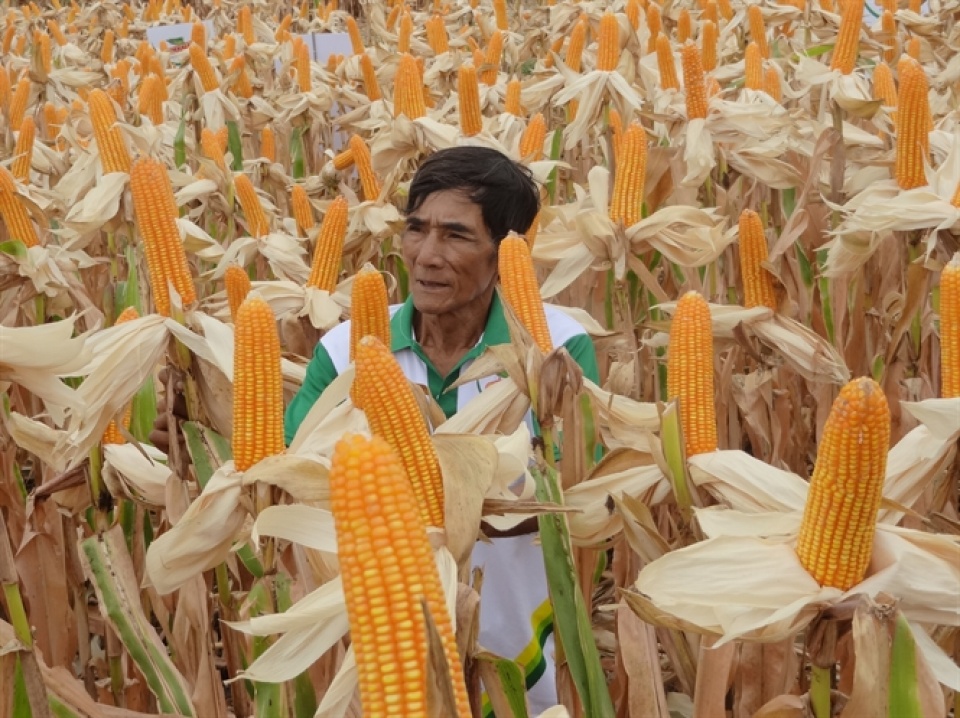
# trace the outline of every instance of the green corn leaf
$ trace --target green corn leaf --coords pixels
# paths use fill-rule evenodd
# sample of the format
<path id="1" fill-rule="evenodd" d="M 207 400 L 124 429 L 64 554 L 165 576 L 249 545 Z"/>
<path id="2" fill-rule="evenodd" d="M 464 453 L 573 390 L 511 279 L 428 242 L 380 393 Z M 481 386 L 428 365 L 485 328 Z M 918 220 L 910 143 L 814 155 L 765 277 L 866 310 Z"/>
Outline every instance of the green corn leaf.
<path id="1" fill-rule="evenodd" d="M 888 710 L 889 718 L 923 718 L 920 705 L 917 675 L 916 644 L 910 627 L 905 617 L 900 613 L 897 619 L 891 652 Z"/>

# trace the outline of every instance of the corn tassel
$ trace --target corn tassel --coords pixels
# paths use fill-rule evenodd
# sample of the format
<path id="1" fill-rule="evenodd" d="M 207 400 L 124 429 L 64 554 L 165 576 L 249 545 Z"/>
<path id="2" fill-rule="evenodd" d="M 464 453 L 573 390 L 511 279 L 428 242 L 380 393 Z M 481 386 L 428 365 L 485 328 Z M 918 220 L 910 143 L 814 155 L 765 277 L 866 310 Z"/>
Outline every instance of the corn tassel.
<path id="1" fill-rule="evenodd" d="M 665 90 L 669 89 L 680 90 L 680 85 L 677 76 L 675 60 L 669 39 L 662 33 L 656 38 L 656 50 L 660 79 L 661 88 Z"/>
<path id="2" fill-rule="evenodd" d="M 484 56 L 484 63 L 488 69 L 481 73 L 480 78 L 483 83 L 491 86 L 496 84 L 497 78 L 499 71 L 503 46 L 503 33 L 499 30 L 495 30 L 490 37 Z"/>
<path id="3" fill-rule="evenodd" d="M 31 83 L 28 77 L 21 77 L 18 82 L 10 101 L 8 120 L 9 127 L 19 127 L 22 123 L 25 115 L 31 89 Z"/>
<path id="4" fill-rule="evenodd" d="M 316 242 L 310 277 L 307 282 L 307 286 L 333 293 L 336 286 L 339 277 L 343 246 L 347 228 L 348 204 L 344 196 L 338 196 L 329 206 L 322 222 L 320 231 Z"/>
<path id="5" fill-rule="evenodd" d="M 633 122 L 623 133 L 617 147 L 616 156 L 616 172 L 609 212 L 610 219 L 614 222 L 620 222 L 627 228 L 640 221 L 644 195 L 647 154 L 647 141 L 645 132 L 639 123 Z"/>
<path id="6" fill-rule="evenodd" d="M 570 40 L 564 57 L 564 61 L 567 67 L 574 72 L 580 73 L 582 66 L 582 54 L 586 44 L 587 32 L 589 24 L 586 16 L 582 15 L 575 25 L 570 35 Z"/>
<path id="7" fill-rule="evenodd" d="M 236 313 L 234 353 L 234 387 L 232 433 L 233 455 L 237 471 L 245 471 L 265 458 L 284 452 L 283 421 L 283 382 L 281 374 L 281 352 L 275 317 L 269 305 L 260 297 L 252 296 L 243 301 Z"/>
<path id="8" fill-rule="evenodd" d="M 612 72 L 616 70 L 620 58 L 619 35 L 619 25 L 613 13 L 606 11 L 601 18 L 599 30 L 597 64 L 596 70 Z"/>
<path id="9" fill-rule="evenodd" d="M 508 82 L 505 98 L 504 112 L 511 114 L 517 117 L 522 117 L 521 100 L 521 84 L 518 78 L 513 78 Z"/>
<path id="10" fill-rule="evenodd" d="M 942 270 L 940 280 L 940 301 L 939 306 L 940 324 L 941 398 L 960 398 L 960 253 L 955 253 L 951 261 Z M 951 203 L 960 208 L 960 183 Z"/>
<path id="11" fill-rule="evenodd" d="M 368 99 L 372 102 L 382 99 L 382 95 L 371 57 L 367 53 L 361 54 L 360 63 L 363 79 L 364 88 Z"/>
<path id="12" fill-rule="evenodd" d="M 337 443 L 330 472 L 331 509 L 334 515 L 344 593 L 356 660 L 362 715 L 383 717 L 427 716 L 427 654 L 423 605 L 427 606 L 439 633 L 456 700 L 457 713 L 449 718 L 467 718 L 471 715 L 459 655 L 436 564 L 418 508 L 417 498 L 402 464 L 388 442 L 349 434 Z"/>
<path id="13" fill-rule="evenodd" d="M 762 52 L 755 42 L 751 41 L 746 48 L 744 58 L 745 74 L 744 87 L 748 89 L 759 91 L 763 90 L 763 63 Z"/>
<path id="14" fill-rule="evenodd" d="M 744 307 L 751 308 L 763 306 L 775 311 L 777 307 L 773 283 L 771 275 L 762 265 L 768 258 L 768 247 L 761 218 L 754 210 L 744 209 L 739 218 L 739 256 L 743 285 Z"/>
<path id="15" fill-rule="evenodd" d="M 493 5 L 495 16 L 496 26 L 499 31 L 507 31 L 509 28 L 507 13 L 506 0 L 493 0 Z"/>
<path id="16" fill-rule="evenodd" d="M 388 293 L 383 275 L 371 265 L 367 264 L 355 275 L 351 293 L 351 306 L 350 361 L 355 359 L 358 342 L 366 336 L 374 336 L 386 346 L 390 346 L 391 337 Z"/>
<path id="17" fill-rule="evenodd" d="M 882 388 L 871 379 L 862 376 L 846 384 L 833 404 L 823 430 L 796 547 L 799 561 L 820 585 L 847 591 L 863 579 L 871 558 L 878 511 L 881 502 L 890 436 L 890 413 Z"/>
<path id="18" fill-rule="evenodd" d="M 766 27 L 761 8 L 759 5 L 750 5 L 747 10 L 750 38 L 756 43 L 761 55 L 762 59 L 769 59 L 770 53 L 766 35 Z"/>
<path id="19" fill-rule="evenodd" d="M 479 96 L 479 89 L 476 70 L 472 64 L 465 64 L 460 67 L 458 74 L 458 97 L 459 119 L 461 131 L 464 137 L 470 137 L 479 134 L 483 128 Z"/>
<path id="20" fill-rule="evenodd" d="M 149 157 L 142 157 L 135 162 L 130 171 L 130 184 L 136 221 L 144 245 L 155 304 L 158 313 L 164 316 L 170 316 L 170 297 L 168 283 L 176 290 L 185 306 L 196 301 L 196 294 L 177 224 L 178 211 L 170 179 L 166 167 L 159 161 Z"/>
<path id="21" fill-rule="evenodd" d="M 261 131 L 260 156 L 265 158 L 271 163 L 276 162 L 276 143 L 273 129 L 266 125 Z"/>
<path id="22" fill-rule="evenodd" d="M 522 325 L 527 329 L 540 351 L 546 354 L 552 350 L 553 346 L 528 243 L 521 237 L 512 232 L 500 244 L 498 256 L 498 269 L 504 298 L 516 314 Z"/>
<path id="23" fill-rule="evenodd" d="M 717 24 L 712 21 L 708 20 L 704 22 L 701 37 L 701 50 L 703 67 L 705 72 L 712 72 L 717 67 L 717 55 L 718 33 Z"/>
<path id="24" fill-rule="evenodd" d="M 88 100 L 89 111 L 95 135 L 101 163 L 105 174 L 115 172 L 130 172 L 131 161 L 129 153 L 117 122 L 117 116 L 112 101 L 103 90 L 97 89 L 90 92 Z"/>
<path id="25" fill-rule="evenodd" d="M 7 231 L 7 235 L 10 240 L 19 240 L 28 248 L 40 245 L 36 230 L 30 218 L 25 205 L 21 199 L 17 190 L 15 179 L 6 168 L 0 166 L 0 214 Z"/>
<path id="26" fill-rule="evenodd" d="M 830 67 L 834 70 L 846 75 L 852 73 L 856 63 L 859 40 L 863 16 L 864 6 L 863 0 L 847 0 L 843 6 L 839 31 Z"/>
<path id="27" fill-rule="evenodd" d="M 530 120 L 521 137 L 519 145 L 519 153 L 521 160 L 532 162 L 538 161 L 542 157 L 544 143 L 546 136 L 546 124 L 542 113 L 537 113 Z"/>
<path id="28" fill-rule="evenodd" d="M 902 189 L 912 189 L 926 184 L 924 164 L 929 156 L 929 134 L 931 123 L 927 76 L 919 63 L 913 59 L 907 58 L 898 65 L 900 83 L 898 98 L 895 178 Z"/>
<path id="29" fill-rule="evenodd" d="M 348 145 L 352 153 L 356 165 L 364 195 L 365 200 L 374 202 L 378 198 L 381 190 L 381 184 L 373 169 L 370 151 L 365 141 L 358 135 L 353 135 L 350 139 Z"/>
<path id="30" fill-rule="evenodd" d="M 252 237 L 259 238 L 265 237 L 269 232 L 269 224 L 258 195 L 249 177 L 242 173 L 236 173 L 234 177 L 234 186 L 246 223 L 248 231 Z"/>
<path id="31" fill-rule="evenodd" d="M 394 117 L 404 115 L 409 119 L 416 119 L 424 116 L 426 112 L 423 94 L 423 83 L 419 68 L 414 58 L 408 54 L 402 54 L 400 58 L 395 78 L 394 101 Z"/>
<path id="32" fill-rule="evenodd" d="M 709 307 L 703 297 L 695 291 L 689 291 L 679 300 L 671 323 L 668 352 L 668 395 L 670 399 L 679 398 L 679 409 L 687 456 L 715 451 L 717 447 L 717 428 L 714 393 L 713 359 L 713 339 Z"/>
<path id="33" fill-rule="evenodd" d="M 122 434 L 116 420 L 111 420 L 104 432 L 102 439 L 102 444 L 123 444 L 127 441 Z M 128 322 L 140 318 L 139 313 L 135 307 L 131 306 L 123 310 L 117 317 L 113 326 L 118 326 Z M 120 425 L 125 429 L 129 428 L 132 411 L 132 404 L 128 403 L 124 410 Z"/>
<path id="34" fill-rule="evenodd" d="M 678 44 L 683 45 L 692 37 L 692 23 L 690 13 L 687 8 L 682 8 L 677 20 L 677 34 L 676 39 Z"/>
<path id="35" fill-rule="evenodd" d="M 357 22 L 352 16 L 348 16 L 346 20 L 346 25 L 353 52 L 354 55 L 359 55 L 365 53 L 365 48 Z"/>
<path id="36" fill-rule="evenodd" d="M 220 83 L 217 77 L 214 69 L 204 49 L 192 42 L 189 49 L 190 64 L 194 72 L 200 81 L 202 88 L 204 92 L 211 92 L 219 89 Z"/>
<path id="37" fill-rule="evenodd" d="M 683 75 L 685 90 L 685 100 L 688 120 L 699 118 L 705 119 L 707 115 L 707 100 L 703 66 L 699 50 L 695 44 L 688 42 L 681 49 Z"/>
<path id="38" fill-rule="evenodd" d="M 11 167 L 12 173 L 17 180 L 28 182 L 36 133 L 36 126 L 34 118 L 28 114 L 21 124 L 14 152 L 14 161 Z"/>
<path id="39" fill-rule="evenodd" d="M 444 524 L 444 493 L 439 461 L 430 439 L 427 425 L 421 413 L 411 387 L 398 363 L 387 346 L 375 337 L 369 335 L 360 339 L 355 349 L 355 376 L 351 394 L 357 405 L 365 412 L 372 434 L 381 438 L 398 454 L 409 479 L 421 518 L 427 526 L 442 528 Z M 398 715 L 410 715 L 401 711 Z"/>
<path id="40" fill-rule="evenodd" d="M 104 65 L 112 63 L 114 58 L 115 32 L 111 29 L 107 29 L 104 34 L 103 43 L 101 47 L 101 60 Z"/>
<path id="41" fill-rule="evenodd" d="M 298 227 L 303 235 L 305 235 L 316 226 L 313 210 L 308 197 L 306 191 L 302 185 L 293 185 L 291 192 L 291 202 L 292 212 Z"/>

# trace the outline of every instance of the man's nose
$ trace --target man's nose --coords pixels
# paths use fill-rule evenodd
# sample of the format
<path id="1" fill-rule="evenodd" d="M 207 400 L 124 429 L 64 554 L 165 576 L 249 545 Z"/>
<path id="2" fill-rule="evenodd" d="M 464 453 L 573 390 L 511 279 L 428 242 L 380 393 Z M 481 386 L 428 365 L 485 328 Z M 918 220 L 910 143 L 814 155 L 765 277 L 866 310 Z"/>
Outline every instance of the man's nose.
<path id="1" fill-rule="evenodd" d="M 422 265 L 431 266 L 437 266 L 443 263 L 442 246 L 442 238 L 439 228 L 431 228 L 426 234 L 422 242 L 418 253 L 417 262 Z"/>

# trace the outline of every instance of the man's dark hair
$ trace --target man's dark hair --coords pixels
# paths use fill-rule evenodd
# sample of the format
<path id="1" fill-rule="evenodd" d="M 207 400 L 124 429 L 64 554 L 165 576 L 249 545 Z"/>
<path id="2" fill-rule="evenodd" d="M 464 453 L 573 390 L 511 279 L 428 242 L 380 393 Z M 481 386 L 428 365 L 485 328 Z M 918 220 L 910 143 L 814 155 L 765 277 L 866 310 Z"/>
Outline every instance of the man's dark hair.
<path id="1" fill-rule="evenodd" d="M 481 208 L 483 219 L 495 243 L 499 243 L 511 230 L 523 235 L 531 227 L 539 209 L 539 193 L 529 170 L 495 149 L 477 146 L 462 146 L 440 150 L 430 156 L 421 164 L 410 185 L 406 213 L 414 213 L 432 193 L 447 190 L 459 190 Z"/>

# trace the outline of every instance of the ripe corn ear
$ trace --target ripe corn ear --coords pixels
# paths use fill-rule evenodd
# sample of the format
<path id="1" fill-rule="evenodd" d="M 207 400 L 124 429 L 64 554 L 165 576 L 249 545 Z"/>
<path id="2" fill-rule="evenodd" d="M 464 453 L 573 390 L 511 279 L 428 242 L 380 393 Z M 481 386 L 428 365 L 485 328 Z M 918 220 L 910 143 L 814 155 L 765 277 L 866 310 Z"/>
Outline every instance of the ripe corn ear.
<path id="1" fill-rule="evenodd" d="M 261 238 L 269 234 L 269 224 L 258 195 L 249 177 L 242 173 L 238 173 L 233 176 L 236 195 L 241 207 L 248 231 L 252 237 Z"/>
<path id="2" fill-rule="evenodd" d="M 355 348 L 355 376 L 351 395 L 366 414 L 372 434 L 385 440 L 398 455 L 409 479 L 420 515 L 425 525 L 439 528 L 444 526 L 444 492 L 439 461 L 430 439 L 428 428 L 409 383 L 387 345 L 375 337 L 369 335 L 360 339 Z"/>
<path id="3" fill-rule="evenodd" d="M 358 135 L 352 135 L 348 144 L 351 151 L 356 165 L 364 195 L 364 199 L 368 201 L 376 201 L 381 191 L 381 184 L 373 169 L 370 151 L 365 141 Z"/>
<path id="4" fill-rule="evenodd" d="M 699 118 L 705 119 L 707 115 L 707 101 L 704 71 L 699 50 L 693 42 L 688 42 L 681 48 L 683 76 L 685 91 L 685 100 L 688 120 Z"/>
<path id="5" fill-rule="evenodd" d="M 522 160 L 533 162 L 537 161 L 542 157 L 544 143 L 546 136 L 546 124 L 542 113 L 537 113 L 530 120 L 521 137 L 519 147 L 519 153 Z"/>
<path id="6" fill-rule="evenodd" d="M 383 276 L 372 265 L 366 264 L 355 276 L 351 293 L 351 310 L 350 361 L 354 360 L 358 343 L 366 336 L 374 336 L 386 346 L 390 346 L 391 337 L 388 292 Z"/>
<path id="7" fill-rule="evenodd" d="M 692 32 L 692 25 L 690 13 L 687 8 L 681 8 L 677 21 L 677 34 L 676 39 L 678 44 L 683 45 L 691 38 Z"/>
<path id="8" fill-rule="evenodd" d="M 19 127 L 23 121 L 28 103 L 31 87 L 31 83 L 28 77 L 24 76 L 19 79 L 10 101 L 8 120 L 9 127 Z"/>
<path id="9" fill-rule="evenodd" d="M 517 117 L 522 117 L 521 100 L 521 84 L 518 78 L 514 78 L 509 81 L 507 87 L 504 111 Z"/>
<path id="10" fill-rule="evenodd" d="M 580 73 L 582 66 L 582 54 L 586 44 L 587 32 L 589 25 L 586 16 L 581 16 L 574 26 L 570 36 L 570 40 L 564 58 L 564 62 L 568 68 L 574 72 Z"/>
<path id="11" fill-rule="evenodd" d="M 449 42 L 447 29 L 442 17 L 438 14 L 434 14 L 426 24 L 428 42 L 435 54 L 438 55 L 449 51 Z"/>
<path id="12" fill-rule="evenodd" d="M 913 36 L 907 41 L 906 48 L 906 54 L 915 60 L 919 61 L 921 50 L 921 42 L 919 36 Z"/>
<path id="13" fill-rule="evenodd" d="M 146 115 L 155 126 L 163 123 L 163 95 L 165 91 L 162 80 L 157 76 L 152 74 L 145 77 L 141 85 L 138 101 L 138 112 L 142 115 Z"/>
<path id="14" fill-rule="evenodd" d="M 336 445 L 330 473 L 331 509 L 334 515 L 344 593 L 355 654 L 363 715 L 388 717 L 427 715 L 427 654 L 423 603 L 427 606 L 439 633 L 454 690 L 457 714 L 449 718 L 470 718 L 470 708 L 450 616 L 447 611 L 437 568 L 411 486 L 396 452 L 382 439 L 348 435 Z"/>
<path id="15" fill-rule="evenodd" d="M 763 88 L 766 93 L 779 103 L 782 102 L 782 88 L 780 76 L 776 68 L 772 65 L 768 65 L 764 72 L 764 79 Z"/>
<path id="16" fill-rule="evenodd" d="M 397 50 L 398 53 L 409 53 L 411 49 L 410 44 L 411 38 L 413 31 L 413 21 L 409 12 L 404 12 L 400 18 L 398 33 Z"/>
<path id="17" fill-rule="evenodd" d="M 468 63 L 461 66 L 458 73 L 458 98 L 459 120 L 462 136 L 469 137 L 479 134 L 482 129 L 482 117 L 480 109 L 479 88 L 476 70 L 473 65 Z"/>
<path id="18" fill-rule="evenodd" d="M 831 62 L 831 69 L 838 71 L 843 74 L 850 74 L 854 69 L 857 57 L 859 40 L 863 16 L 864 0 L 846 0 L 843 6 L 839 31 Z"/>
<path id="19" fill-rule="evenodd" d="M 40 245 L 36 230 L 30 218 L 25 205 L 21 199 L 17 190 L 15 179 L 6 168 L 0 166 L 0 217 L 6 227 L 7 235 L 10 240 L 19 240 L 28 248 Z"/>
<path id="20" fill-rule="evenodd" d="M 926 73 L 918 62 L 907 57 L 898 64 L 900 83 L 898 97 L 895 175 L 897 182 L 902 189 L 911 189 L 926 184 L 924 165 L 929 156 L 929 133 L 932 122 L 928 94 L 929 89 Z"/>
<path id="21" fill-rule="evenodd" d="M 274 315 L 269 305 L 260 297 L 252 296 L 244 300 L 237 311 L 235 323 L 233 420 L 232 425 L 232 446 L 236 470 L 244 471 L 265 458 L 284 452 L 283 421 L 283 383 L 281 373 L 281 349 Z"/>
<path id="22" fill-rule="evenodd" d="M 329 206 L 322 222 L 320 232 L 316 241 L 310 277 L 306 285 L 333 293 L 339 274 L 348 216 L 348 205 L 344 196 L 338 196 Z"/>
<path id="23" fill-rule="evenodd" d="M 371 102 L 382 99 L 382 95 L 372 60 L 369 55 L 365 53 L 361 55 L 360 63 L 363 79 L 364 89 L 368 98 Z"/>
<path id="24" fill-rule="evenodd" d="M 649 36 L 647 50 L 648 54 L 656 52 L 658 38 L 663 29 L 662 24 L 662 16 L 660 7 L 656 2 L 652 2 L 647 5 L 646 14 L 646 21 L 649 32 Z"/>
<path id="25" fill-rule="evenodd" d="M 502 31 L 506 31 L 509 29 L 507 13 L 506 0 L 493 0 L 493 5 L 495 16 L 496 28 Z"/>
<path id="26" fill-rule="evenodd" d="M 595 69 L 610 72 L 615 71 L 620 57 L 619 34 L 619 25 L 613 13 L 608 11 L 601 16 L 599 30 L 597 64 Z"/>
<path id="27" fill-rule="evenodd" d="M 717 67 L 717 53 L 718 33 L 717 24 L 712 21 L 708 20 L 704 22 L 701 37 L 701 48 L 703 68 L 705 72 L 711 72 Z"/>
<path id="28" fill-rule="evenodd" d="M 940 298 L 939 302 L 940 326 L 941 398 L 960 398 L 960 253 L 955 253 L 951 261 L 942 270 L 940 280 Z M 954 206 L 960 207 L 960 184 L 953 200 Z"/>
<path id="29" fill-rule="evenodd" d="M 746 48 L 744 57 L 745 65 L 745 75 L 744 86 L 748 89 L 760 91 L 763 89 L 763 63 L 762 52 L 756 42 L 751 41 Z"/>
<path id="30" fill-rule="evenodd" d="M 117 424 L 116 420 L 111 420 L 104 432 L 102 439 L 102 444 L 123 444 L 127 441 L 123 436 Z M 113 326 L 118 326 L 128 322 L 140 318 L 139 312 L 133 305 L 123 310 L 117 317 Z M 132 411 L 132 404 L 127 404 L 121 420 L 121 424 L 125 429 L 129 428 Z"/>
<path id="31" fill-rule="evenodd" d="M 291 202 L 292 212 L 296 222 L 302 234 L 307 234 L 316 224 L 312 207 L 309 201 L 305 188 L 301 185 L 293 185 L 291 192 Z"/>
<path id="32" fill-rule="evenodd" d="M 769 46 L 767 41 L 765 21 L 763 17 L 762 11 L 759 5 L 754 4 L 749 6 L 747 11 L 750 37 L 757 45 L 763 59 L 768 59 L 770 56 Z"/>
<path id="33" fill-rule="evenodd" d="M 221 171 L 226 171 L 226 164 L 223 149 L 219 138 L 216 133 L 208 128 L 201 129 L 201 149 L 204 156 L 214 162 Z"/>
<path id="34" fill-rule="evenodd" d="M 679 398 L 680 416 L 687 456 L 715 451 L 717 447 L 717 432 L 716 411 L 714 402 L 713 339 L 709 307 L 705 299 L 697 292 L 689 291 L 679 300 L 671 323 L 668 350 L 668 395 L 670 399 Z"/>
<path id="35" fill-rule="evenodd" d="M 237 313 L 241 305 L 251 290 L 252 286 L 247 272 L 240 265 L 229 265 L 225 271 L 224 278 L 225 287 L 231 319 L 235 324 L 237 320 Z"/>
<path id="36" fill-rule="evenodd" d="M 896 56 L 897 36 L 897 30 L 893 12 L 888 11 L 884 11 L 881 20 L 881 39 L 886 48 L 883 52 L 884 61 L 888 63 L 893 61 Z"/>
<path id="37" fill-rule="evenodd" d="M 677 76 L 675 60 L 669 39 L 662 33 L 656 38 L 656 50 L 661 88 L 665 90 L 669 89 L 680 90 L 680 85 Z"/>
<path id="38" fill-rule="evenodd" d="M 111 98 L 102 90 L 96 89 L 90 92 L 88 99 L 89 110 L 100 158 L 104 173 L 119 172 L 129 172 L 131 162 L 129 153 L 117 122 L 117 117 Z"/>
<path id="39" fill-rule="evenodd" d="M 113 62 L 114 54 L 115 32 L 111 29 L 107 29 L 104 34 L 100 57 L 103 64 L 105 65 Z"/>
<path id="40" fill-rule="evenodd" d="M 249 99 L 253 97 L 253 87 L 246 69 L 246 63 L 244 55 L 239 55 L 232 59 L 229 69 L 229 74 L 237 76 L 232 87 L 233 92 L 240 98 Z"/>
<path id="41" fill-rule="evenodd" d="M 503 33 L 499 30 L 495 30 L 490 37 L 484 56 L 484 64 L 489 68 L 480 75 L 480 78 L 483 83 L 491 86 L 495 84 L 498 76 L 503 46 Z"/>
<path id="42" fill-rule="evenodd" d="M 260 156 L 265 158 L 271 163 L 276 162 L 276 142 L 273 129 L 266 125 L 261 131 Z"/>
<path id="43" fill-rule="evenodd" d="M 219 89 L 220 84 L 213 67 L 204 49 L 195 43 L 191 43 L 189 50 L 190 63 L 193 70 L 200 81 L 202 88 L 204 92 L 211 92 Z"/>
<path id="44" fill-rule="evenodd" d="M 410 54 L 403 54 L 400 58 L 395 80 L 394 97 L 394 117 L 404 115 L 410 119 L 416 119 L 424 116 L 426 112 L 423 94 L 423 83 L 420 70 L 415 59 Z"/>
<path id="45" fill-rule="evenodd" d="M 353 52 L 354 55 L 364 54 L 365 48 L 361 35 L 359 27 L 356 21 L 352 16 L 348 16 L 346 20 L 346 25 Z"/>
<path id="46" fill-rule="evenodd" d="M 36 125 L 33 116 L 27 115 L 21 124 L 14 152 L 14 161 L 11 167 L 12 173 L 16 179 L 24 182 L 28 182 L 36 133 Z"/>
<path id="47" fill-rule="evenodd" d="M 881 502 L 890 436 L 890 413 L 882 388 L 871 379 L 862 376 L 846 384 L 833 404 L 823 430 L 796 547 L 800 562 L 819 584 L 847 591 L 863 579 L 871 558 L 878 511 Z"/>
<path id="48" fill-rule="evenodd" d="M 196 301 L 196 294 L 176 220 L 178 213 L 171 182 L 166 167 L 159 161 L 149 157 L 143 157 L 134 162 L 130 172 L 130 184 L 136 222 L 144 245 L 155 304 L 158 313 L 164 316 L 170 316 L 170 298 L 168 284 L 172 285 L 180 296 L 184 307 Z"/>
<path id="49" fill-rule="evenodd" d="M 748 308 L 764 306 L 776 311 L 776 299 L 771 274 L 761 265 L 768 260 L 768 247 L 761 218 L 757 212 L 745 208 L 739 218 L 739 254 L 743 284 L 744 306 Z"/>
<path id="50" fill-rule="evenodd" d="M 620 222 L 627 228 L 640 221 L 644 194 L 647 153 L 647 141 L 645 132 L 639 123 L 633 122 L 623 133 L 617 146 L 616 157 L 616 173 L 609 213 L 610 219 L 614 222 Z"/>
<path id="51" fill-rule="evenodd" d="M 540 351 L 547 353 L 552 350 L 553 346 L 528 243 L 521 237 L 512 232 L 501 241 L 498 256 L 498 265 L 502 291 L 504 298 L 516 314 L 522 324 L 530 334 Z"/>

